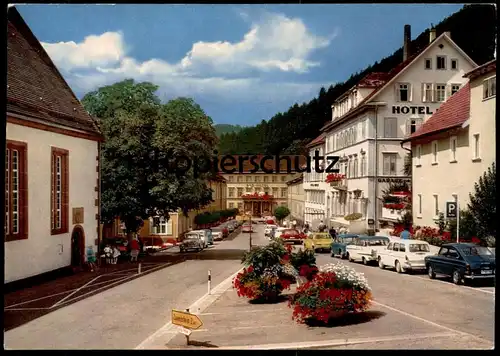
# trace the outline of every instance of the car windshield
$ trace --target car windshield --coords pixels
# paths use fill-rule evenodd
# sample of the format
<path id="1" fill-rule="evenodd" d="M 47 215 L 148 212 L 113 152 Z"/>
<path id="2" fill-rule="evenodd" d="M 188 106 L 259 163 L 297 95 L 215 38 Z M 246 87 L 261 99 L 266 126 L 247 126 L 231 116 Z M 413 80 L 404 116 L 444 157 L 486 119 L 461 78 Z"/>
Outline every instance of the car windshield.
<path id="1" fill-rule="evenodd" d="M 339 240 L 343 243 L 348 244 L 352 243 L 354 239 L 352 238 L 342 238 Z"/>
<path id="2" fill-rule="evenodd" d="M 195 239 L 199 238 L 199 235 L 195 233 L 190 233 L 192 234 L 187 234 L 184 236 L 188 239 Z"/>
<path id="3" fill-rule="evenodd" d="M 313 234 L 313 239 L 330 239 L 331 237 L 327 234 L 315 234 L 314 236 Z"/>
<path id="4" fill-rule="evenodd" d="M 299 233 L 295 230 L 292 229 L 288 230 L 284 230 L 283 232 L 284 234 L 295 235 Z"/>
<path id="5" fill-rule="evenodd" d="M 469 256 L 478 256 L 476 255 L 483 256 L 492 256 L 491 252 L 488 248 L 480 246 L 476 246 L 472 247 L 461 247 L 460 249 L 464 255 Z"/>
<path id="6" fill-rule="evenodd" d="M 379 239 L 375 240 L 368 240 L 368 245 L 371 246 L 386 246 L 388 244 L 388 240 L 384 239 Z"/>
<path id="7" fill-rule="evenodd" d="M 409 247 L 409 252 L 430 252 L 429 246 L 426 244 L 410 244 Z"/>

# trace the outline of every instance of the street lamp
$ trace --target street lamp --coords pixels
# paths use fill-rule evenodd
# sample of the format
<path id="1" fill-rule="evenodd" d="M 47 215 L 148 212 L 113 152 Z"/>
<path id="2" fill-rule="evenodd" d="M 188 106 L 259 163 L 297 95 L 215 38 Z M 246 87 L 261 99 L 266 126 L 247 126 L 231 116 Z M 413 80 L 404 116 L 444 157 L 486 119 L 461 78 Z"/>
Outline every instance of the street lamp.
<path id="1" fill-rule="evenodd" d="M 250 229 L 249 244 L 249 252 L 253 251 L 252 250 L 252 229 L 253 231 L 252 222 L 252 217 L 251 213 L 247 212 L 247 214 L 249 218 Z"/>

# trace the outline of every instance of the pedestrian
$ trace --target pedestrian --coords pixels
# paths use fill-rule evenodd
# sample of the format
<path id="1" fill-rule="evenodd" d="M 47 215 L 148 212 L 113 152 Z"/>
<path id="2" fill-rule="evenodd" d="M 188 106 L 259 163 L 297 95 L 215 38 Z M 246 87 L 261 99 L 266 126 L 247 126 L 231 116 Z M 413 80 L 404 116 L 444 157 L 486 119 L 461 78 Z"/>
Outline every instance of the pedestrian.
<path id="1" fill-rule="evenodd" d="M 410 227 L 407 225 L 405 225 L 405 227 L 403 231 L 401 232 L 400 237 L 402 239 L 411 239 Z"/>
<path id="2" fill-rule="evenodd" d="M 117 247 L 118 246 L 114 246 L 113 249 L 113 253 L 112 258 L 113 256 L 112 264 L 117 264 L 118 258 L 121 254 L 121 253 Z"/>
<path id="3" fill-rule="evenodd" d="M 131 258 L 131 262 L 137 262 L 139 253 L 140 245 L 137 239 L 134 238 L 131 242 L 130 245 L 131 252 L 130 254 Z"/>
<path id="4" fill-rule="evenodd" d="M 91 272 L 93 272 L 97 269 L 96 262 L 96 256 L 95 254 L 92 246 L 88 246 L 86 256 L 87 254 L 87 262 L 90 268 Z"/>
<path id="5" fill-rule="evenodd" d="M 270 235 L 270 240 L 273 240 L 275 237 L 276 232 L 276 228 L 274 226 L 271 230 Z"/>
<path id="6" fill-rule="evenodd" d="M 345 234 L 347 233 L 347 229 L 343 226 L 339 229 L 339 234 Z"/>
<path id="7" fill-rule="evenodd" d="M 326 230 L 326 226 L 323 221 L 322 219 L 320 223 L 318 226 L 318 231 L 320 232 L 324 232 L 325 228 Z"/>
<path id="8" fill-rule="evenodd" d="M 332 227 L 331 229 L 330 227 L 329 234 L 331 235 L 332 239 L 335 239 L 337 235 L 336 230 Z"/>
<path id="9" fill-rule="evenodd" d="M 112 256 L 113 252 L 111 247 L 108 243 L 103 250 L 106 260 L 106 264 L 111 264 L 112 262 Z"/>

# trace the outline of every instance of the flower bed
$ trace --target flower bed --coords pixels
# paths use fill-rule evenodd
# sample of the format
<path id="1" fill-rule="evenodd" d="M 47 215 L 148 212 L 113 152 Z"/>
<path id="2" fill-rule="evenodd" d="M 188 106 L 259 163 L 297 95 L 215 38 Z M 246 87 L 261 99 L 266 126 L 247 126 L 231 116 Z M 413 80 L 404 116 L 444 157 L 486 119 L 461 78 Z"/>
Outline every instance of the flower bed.
<path id="1" fill-rule="evenodd" d="M 338 182 L 344 179 L 345 177 L 345 175 L 338 173 L 332 173 L 328 174 L 325 180 L 326 183 L 329 183 Z"/>
<path id="2" fill-rule="evenodd" d="M 372 297 L 371 290 L 363 274 L 357 272 L 352 268 L 340 263 L 323 265 L 312 280 L 300 286 L 292 299 L 290 300 L 289 305 L 293 310 L 292 318 L 298 322 L 303 323 L 309 320 L 314 320 L 326 323 L 332 318 L 338 317 L 348 313 L 364 311 L 369 307 Z"/>
<path id="3" fill-rule="evenodd" d="M 405 208 L 406 204 L 402 203 L 385 203 L 383 206 L 384 208 L 394 210 L 401 210 Z"/>
<path id="4" fill-rule="evenodd" d="M 269 245 L 257 248 L 246 254 L 242 262 L 249 266 L 236 276 L 233 282 L 233 287 L 237 289 L 238 296 L 242 297 L 246 297 L 252 300 L 257 300 L 270 301 L 274 300 L 285 290 L 290 288 L 291 283 L 295 282 L 297 272 L 290 262 L 290 254 L 281 242 L 273 241 Z"/>
<path id="5" fill-rule="evenodd" d="M 273 199 L 273 196 L 265 193 L 263 192 L 255 192 L 253 193 L 245 193 L 241 195 L 241 198 L 246 199 L 254 199 L 269 200 Z"/>
<path id="6" fill-rule="evenodd" d="M 431 227 L 427 226 L 420 227 L 419 225 L 415 227 L 410 227 L 409 231 L 412 236 L 412 238 L 425 241 L 434 246 L 440 246 L 445 243 L 452 242 L 456 241 L 456 236 L 451 236 L 451 233 L 447 231 L 440 233 L 438 228 Z M 402 225 L 397 225 L 390 235 L 399 237 L 404 228 Z M 477 237 L 473 237 L 470 239 L 459 238 L 459 242 L 465 242 L 480 243 L 480 241 Z"/>

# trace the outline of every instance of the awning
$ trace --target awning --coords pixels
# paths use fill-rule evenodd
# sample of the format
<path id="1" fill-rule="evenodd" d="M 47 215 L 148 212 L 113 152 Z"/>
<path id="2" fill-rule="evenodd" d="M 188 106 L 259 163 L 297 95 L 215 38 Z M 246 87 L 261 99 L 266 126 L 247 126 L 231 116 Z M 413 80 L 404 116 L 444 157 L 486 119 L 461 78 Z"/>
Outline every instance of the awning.
<path id="1" fill-rule="evenodd" d="M 309 208 L 305 208 L 305 214 L 314 215 L 325 215 L 325 211 L 320 209 Z"/>

